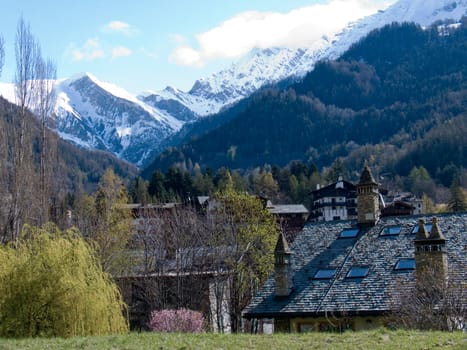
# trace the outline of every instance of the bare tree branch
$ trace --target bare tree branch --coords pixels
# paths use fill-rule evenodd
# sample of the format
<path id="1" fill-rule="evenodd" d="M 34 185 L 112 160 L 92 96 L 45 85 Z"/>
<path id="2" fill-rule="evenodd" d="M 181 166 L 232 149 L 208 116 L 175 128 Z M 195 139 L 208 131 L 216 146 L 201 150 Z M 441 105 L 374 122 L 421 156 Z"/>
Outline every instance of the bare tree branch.
<path id="1" fill-rule="evenodd" d="M 0 35 L 0 78 L 1 76 L 4 64 L 5 53 L 4 46 L 4 39 L 2 35 Z"/>

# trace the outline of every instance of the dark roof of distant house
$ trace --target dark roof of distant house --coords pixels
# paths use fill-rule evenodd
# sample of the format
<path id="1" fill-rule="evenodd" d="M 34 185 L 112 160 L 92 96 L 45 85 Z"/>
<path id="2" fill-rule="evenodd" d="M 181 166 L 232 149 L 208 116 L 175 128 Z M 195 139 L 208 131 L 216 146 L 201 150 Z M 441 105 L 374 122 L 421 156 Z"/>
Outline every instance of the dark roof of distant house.
<path id="1" fill-rule="evenodd" d="M 246 318 L 317 316 L 327 313 L 368 314 L 380 314 L 390 309 L 389 290 L 396 283 L 398 276 L 402 275 L 410 280 L 414 281 L 414 270 L 397 271 L 394 268 L 400 259 L 413 259 L 415 234 L 411 232 L 421 218 L 427 224 L 431 224 L 432 216 L 408 216 L 382 218 L 376 226 L 362 229 L 355 238 L 338 238 L 344 229 L 357 228 L 355 221 L 320 222 L 307 224 L 290 246 L 293 275 L 293 290 L 288 297 L 275 298 L 274 275 L 271 276 L 243 312 Z M 446 238 L 446 243 L 450 278 L 466 282 L 467 276 L 467 213 L 437 215 L 439 229 Z M 348 278 L 347 275 L 353 267 L 369 268 L 367 275 L 362 278 Z M 319 270 L 331 270 L 335 268 L 335 272 L 330 278 L 320 279 L 314 277 Z M 399 234 L 382 234 L 387 227 L 400 227 Z"/>
<path id="2" fill-rule="evenodd" d="M 343 180 L 339 180 L 341 181 L 336 182 L 315 190 L 311 192 L 314 200 L 321 198 L 332 196 L 346 196 L 349 194 L 353 194 L 356 198 L 356 185 L 350 182 Z"/>

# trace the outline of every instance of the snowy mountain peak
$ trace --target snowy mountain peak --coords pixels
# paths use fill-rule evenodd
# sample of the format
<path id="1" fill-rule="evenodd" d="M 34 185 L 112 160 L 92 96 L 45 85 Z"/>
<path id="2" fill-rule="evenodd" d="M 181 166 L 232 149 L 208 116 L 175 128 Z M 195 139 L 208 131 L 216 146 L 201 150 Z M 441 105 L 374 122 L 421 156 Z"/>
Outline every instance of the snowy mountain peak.
<path id="1" fill-rule="evenodd" d="M 414 22 L 423 26 L 427 26 L 437 21 L 450 19 L 459 20 L 462 16 L 467 14 L 467 0 L 400 0 L 387 9 L 352 23 L 337 33 L 330 33 L 311 43 L 308 47 L 296 49 L 280 48 L 254 49 L 244 58 L 227 68 L 204 78 L 198 79 L 188 93 L 179 92 L 169 94 L 172 100 L 180 98 L 179 102 L 184 106 L 194 111 L 201 116 L 215 113 L 244 98 L 266 85 L 275 83 L 288 78 L 296 79 L 302 77 L 312 69 L 317 60 L 338 58 L 342 54 L 354 43 L 366 35 L 372 30 L 394 22 Z M 153 94 L 163 98 L 168 93 L 165 91 Z M 204 108 L 199 108 L 200 102 Z M 146 99 L 150 98 L 147 94 Z"/>
<path id="2" fill-rule="evenodd" d="M 175 133 L 186 123 L 207 115 L 217 113 L 253 93 L 264 86 L 276 83 L 285 79 L 299 79 L 312 69 L 316 62 L 323 59 L 335 59 L 341 55 L 353 44 L 373 30 L 395 22 L 414 22 L 423 26 L 428 26 L 438 21 L 448 20 L 457 21 L 463 16 L 467 15 L 467 0 L 400 0 L 385 10 L 349 24 L 339 32 L 325 34 L 305 47 L 297 49 L 280 48 L 254 49 L 246 57 L 224 69 L 208 77 L 197 80 L 189 91 L 185 92 L 170 86 L 161 91 L 147 91 L 136 96 L 113 84 L 101 81 L 90 73 L 82 73 L 68 79 L 57 81 L 55 88 L 57 92 L 56 119 L 56 128 L 62 137 L 89 148 L 96 148 L 110 151 L 122 158 L 139 165 L 143 164 L 151 158 L 158 145 L 169 136 Z M 0 84 L 0 94 L 14 102 L 14 88 L 9 84 Z"/>

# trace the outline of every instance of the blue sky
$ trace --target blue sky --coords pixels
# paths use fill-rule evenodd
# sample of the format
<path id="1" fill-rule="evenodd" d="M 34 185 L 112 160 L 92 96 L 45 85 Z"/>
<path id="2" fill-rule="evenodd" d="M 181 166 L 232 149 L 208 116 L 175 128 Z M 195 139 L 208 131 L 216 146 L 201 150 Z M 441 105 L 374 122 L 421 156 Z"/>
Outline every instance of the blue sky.
<path id="1" fill-rule="evenodd" d="M 13 82 L 15 68 L 14 51 L 15 32 L 18 20 L 22 15 L 41 46 L 43 55 L 56 61 L 59 79 L 89 71 L 98 78 L 118 85 L 133 93 L 138 93 L 148 89 L 157 90 L 169 85 L 188 91 L 195 80 L 219 70 L 238 60 L 254 47 L 285 46 L 293 47 L 302 46 L 316 37 L 343 26 L 347 23 L 386 7 L 396 0 L 233 0 L 229 1 L 211 0 L 44 0 L 8 0 L 1 5 L 0 22 L 0 33 L 5 39 L 6 62 L 0 80 L 4 82 Z"/>

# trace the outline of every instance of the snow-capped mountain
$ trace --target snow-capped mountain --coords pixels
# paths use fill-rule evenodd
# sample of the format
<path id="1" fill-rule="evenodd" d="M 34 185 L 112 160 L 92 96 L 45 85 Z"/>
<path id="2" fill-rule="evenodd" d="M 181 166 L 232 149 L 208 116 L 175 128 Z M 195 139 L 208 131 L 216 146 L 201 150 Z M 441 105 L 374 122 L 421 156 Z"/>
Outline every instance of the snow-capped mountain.
<path id="1" fill-rule="evenodd" d="M 287 79 L 299 79 L 312 69 L 316 62 L 323 59 L 335 59 L 345 52 L 349 47 L 373 30 L 394 22 L 415 22 L 423 26 L 427 26 L 437 21 L 450 19 L 456 21 L 467 14 L 467 0 L 400 0 L 387 9 L 348 25 L 339 32 L 324 35 L 309 47 L 299 49 L 273 48 L 261 50 L 255 49 L 245 58 L 227 68 L 208 77 L 196 81 L 190 91 L 186 92 L 170 87 L 158 92 L 149 91 L 135 96 L 111 84 L 102 82 L 88 73 L 69 79 L 57 81 L 55 87 L 57 98 L 55 128 L 62 137 L 87 148 L 95 148 L 109 151 L 126 160 L 138 165 L 143 165 L 152 158 L 154 152 L 162 141 L 176 132 L 186 123 L 207 115 L 215 113 L 250 95 L 262 87 Z M 14 102 L 13 87 L 7 84 L 0 84 L 0 94 Z"/>
<path id="2" fill-rule="evenodd" d="M 121 158 L 138 165 L 143 164 L 151 155 L 151 149 L 167 136 L 175 132 L 182 126 L 183 122 L 164 112 L 156 109 L 146 104 L 122 89 L 111 84 L 100 81 L 88 73 L 73 78 L 57 82 L 55 89 L 57 100 L 55 111 L 55 127 L 61 137 L 84 147 L 100 149 L 109 151 Z"/>
<path id="3" fill-rule="evenodd" d="M 222 109 L 250 95 L 262 87 L 289 78 L 299 79 L 312 69 L 317 61 L 325 59 L 334 59 L 339 57 L 353 44 L 373 30 L 394 22 L 414 22 L 423 26 L 428 26 L 435 22 L 450 19 L 456 21 L 467 14 L 467 0 L 400 0 L 387 9 L 350 24 L 340 32 L 332 33 L 323 36 L 309 47 L 294 50 L 285 48 L 275 48 L 260 50 L 253 50 L 248 57 L 226 69 L 216 73 L 209 77 L 197 80 L 189 92 L 183 92 L 172 88 L 168 88 L 161 92 L 148 92 L 141 98 L 155 106 L 161 107 L 167 101 L 176 102 L 192 111 L 201 116 L 216 113 Z M 171 114 L 170 107 L 166 109 Z"/>
<path id="4" fill-rule="evenodd" d="M 84 148 L 108 151 L 125 160 L 139 166 L 152 159 L 154 152 L 160 142 L 180 129 L 188 119 L 180 120 L 164 111 L 153 107 L 147 104 L 118 86 L 100 80 L 88 73 L 83 73 L 72 78 L 54 81 L 54 90 L 56 101 L 53 114 L 54 118 L 49 125 L 64 139 Z M 14 84 L 0 83 L 0 95 L 15 104 Z M 30 106 L 33 111 L 34 106 Z"/>

